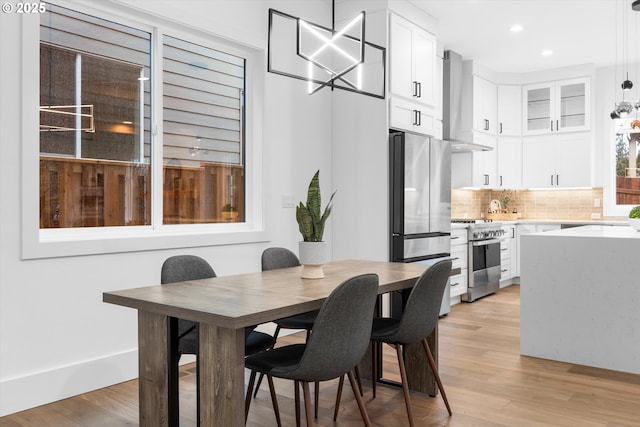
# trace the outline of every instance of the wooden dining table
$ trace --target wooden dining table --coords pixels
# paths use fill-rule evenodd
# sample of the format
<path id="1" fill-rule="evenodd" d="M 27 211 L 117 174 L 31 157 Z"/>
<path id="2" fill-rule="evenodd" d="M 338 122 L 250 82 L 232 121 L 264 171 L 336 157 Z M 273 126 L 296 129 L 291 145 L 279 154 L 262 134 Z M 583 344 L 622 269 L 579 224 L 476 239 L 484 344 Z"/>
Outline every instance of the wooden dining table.
<path id="1" fill-rule="evenodd" d="M 244 405 L 244 357 L 245 327 L 263 323 L 313 310 L 319 309 L 331 291 L 348 278 L 365 273 L 376 273 L 379 278 L 379 294 L 410 288 L 425 269 L 425 265 L 361 260 L 341 260 L 324 265 L 324 279 L 301 279 L 302 267 L 298 267 L 149 286 L 103 293 L 103 302 L 138 309 L 139 383 L 139 411 L 140 427 L 178 426 L 177 377 L 177 334 L 175 324 L 178 318 L 197 322 L 199 326 L 198 380 L 199 384 L 198 424 L 204 426 L 243 426 L 245 422 Z M 407 368 L 410 387 L 435 396 L 435 389 L 428 365 L 409 361 Z M 430 343 L 437 361 L 437 339 L 431 337 Z"/>

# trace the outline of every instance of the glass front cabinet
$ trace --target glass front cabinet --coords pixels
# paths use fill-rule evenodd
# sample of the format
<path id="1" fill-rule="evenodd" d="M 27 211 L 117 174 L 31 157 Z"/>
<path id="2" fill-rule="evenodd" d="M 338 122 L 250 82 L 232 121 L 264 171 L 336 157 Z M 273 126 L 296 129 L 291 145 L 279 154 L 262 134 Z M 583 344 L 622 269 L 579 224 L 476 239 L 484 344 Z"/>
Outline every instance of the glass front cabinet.
<path id="1" fill-rule="evenodd" d="M 588 78 L 577 78 L 574 79 L 542 83 L 523 86 L 524 134 L 529 135 L 590 130 L 590 83 Z"/>

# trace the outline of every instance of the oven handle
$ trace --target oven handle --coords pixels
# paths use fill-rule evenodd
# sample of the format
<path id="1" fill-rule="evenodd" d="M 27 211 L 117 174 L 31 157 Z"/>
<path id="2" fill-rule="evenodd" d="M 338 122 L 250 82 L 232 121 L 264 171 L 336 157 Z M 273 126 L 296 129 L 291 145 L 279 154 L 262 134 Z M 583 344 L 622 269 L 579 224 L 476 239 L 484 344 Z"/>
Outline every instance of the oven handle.
<path id="1" fill-rule="evenodd" d="M 505 239 L 490 239 L 486 240 L 474 241 L 472 243 L 472 246 L 482 246 L 496 243 L 500 243 Z"/>

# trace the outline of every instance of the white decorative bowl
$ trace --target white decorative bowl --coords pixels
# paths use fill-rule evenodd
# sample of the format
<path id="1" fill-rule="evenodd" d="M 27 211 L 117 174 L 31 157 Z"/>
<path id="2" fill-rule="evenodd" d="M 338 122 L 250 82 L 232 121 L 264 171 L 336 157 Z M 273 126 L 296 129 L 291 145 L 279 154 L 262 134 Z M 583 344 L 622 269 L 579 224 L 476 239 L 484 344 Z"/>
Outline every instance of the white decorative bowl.
<path id="1" fill-rule="evenodd" d="M 640 218 L 629 218 L 629 225 L 637 231 L 639 231 L 640 233 Z"/>

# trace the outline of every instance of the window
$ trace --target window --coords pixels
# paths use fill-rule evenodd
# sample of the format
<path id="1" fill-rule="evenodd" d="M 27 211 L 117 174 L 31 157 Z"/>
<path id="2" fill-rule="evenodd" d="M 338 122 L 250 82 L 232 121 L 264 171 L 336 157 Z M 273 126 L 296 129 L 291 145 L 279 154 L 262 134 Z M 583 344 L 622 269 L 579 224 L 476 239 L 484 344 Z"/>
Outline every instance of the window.
<path id="1" fill-rule="evenodd" d="M 627 119 L 619 119 L 615 121 L 615 166 L 615 205 L 640 205 L 640 121 L 634 118 Z M 638 129 L 633 129 L 632 123 L 635 124 Z"/>
<path id="2" fill-rule="evenodd" d="M 165 225 L 184 224 L 241 223 L 246 220 L 245 126 L 246 58 L 173 36 L 165 29 L 142 30 L 108 20 L 49 4 L 40 22 L 40 229 L 66 228 L 151 226 L 156 229 Z M 162 123 L 162 133 L 154 136 L 154 123 Z M 161 53 L 162 60 L 152 64 L 152 58 Z"/>

